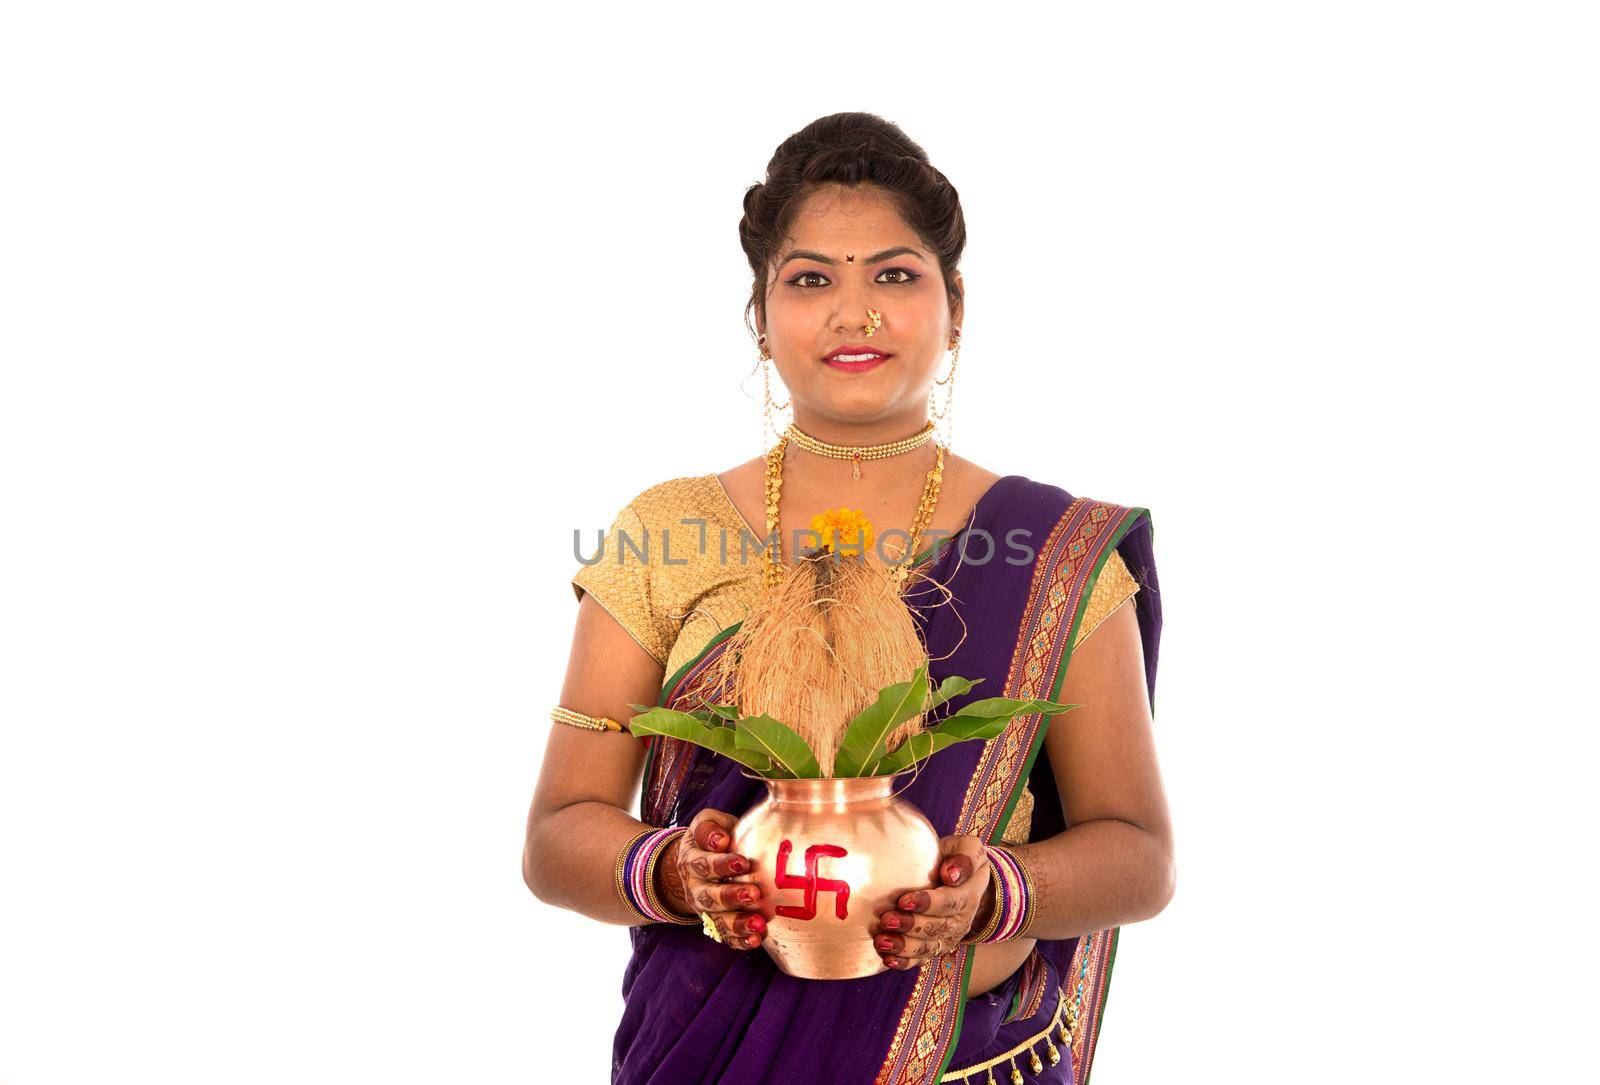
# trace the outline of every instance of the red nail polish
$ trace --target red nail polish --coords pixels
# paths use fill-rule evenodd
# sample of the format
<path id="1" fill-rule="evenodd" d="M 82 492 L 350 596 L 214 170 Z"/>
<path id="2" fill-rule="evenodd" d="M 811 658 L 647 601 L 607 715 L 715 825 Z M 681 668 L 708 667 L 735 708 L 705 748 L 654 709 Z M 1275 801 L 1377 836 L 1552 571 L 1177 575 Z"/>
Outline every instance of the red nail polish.
<path id="1" fill-rule="evenodd" d="M 709 838 L 708 842 L 709 846 L 712 850 L 721 850 L 726 839 L 725 835 L 720 832 L 714 832 Z"/>
<path id="2" fill-rule="evenodd" d="M 740 890 L 738 894 L 738 899 L 744 903 L 752 903 L 756 898 L 756 892 L 754 888 L 747 887 Z"/>
<path id="3" fill-rule="evenodd" d="M 945 878 L 947 883 L 952 885 L 959 884 L 962 876 L 960 868 L 953 864 L 946 867 L 946 871 Z"/>
<path id="4" fill-rule="evenodd" d="M 882 924 L 886 929 L 893 930 L 898 930 L 900 926 L 900 922 L 897 916 L 890 915 L 883 918 Z"/>
<path id="5" fill-rule="evenodd" d="M 912 895 L 908 894 L 900 899 L 900 910 L 913 913 L 916 909 L 916 898 Z"/>
<path id="6" fill-rule="evenodd" d="M 747 946 L 754 948 L 760 945 L 760 938 L 754 935 L 746 936 L 745 942 Z"/>
<path id="7" fill-rule="evenodd" d="M 749 867 L 748 861 L 742 857 L 738 857 L 731 861 L 730 866 L 731 870 L 735 873 L 746 873 Z"/>
<path id="8" fill-rule="evenodd" d="M 880 949 L 888 951 L 894 949 L 894 942 L 889 936 L 880 936 L 878 940 L 878 945 Z"/>
<path id="9" fill-rule="evenodd" d="M 764 933 L 766 928 L 766 919 L 762 916 L 758 914 L 750 917 L 747 923 L 748 929 L 755 931 L 759 933 Z"/>

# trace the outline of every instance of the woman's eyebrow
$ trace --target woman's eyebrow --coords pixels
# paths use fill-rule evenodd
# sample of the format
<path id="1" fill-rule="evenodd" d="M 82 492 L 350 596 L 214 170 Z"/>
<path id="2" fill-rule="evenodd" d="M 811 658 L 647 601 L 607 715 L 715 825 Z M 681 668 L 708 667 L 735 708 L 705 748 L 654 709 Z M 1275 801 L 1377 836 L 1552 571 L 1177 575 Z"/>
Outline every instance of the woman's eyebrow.
<path id="1" fill-rule="evenodd" d="M 779 268 L 796 259 L 807 259 L 829 265 L 836 265 L 837 261 L 816 251 L 796 249 L 787 254 L 779 264 Z M 873 254 L 865 259 L 864 263 L 874 263 L 900 255 L 910 255 L 921 259 L 925 259 L 922 253 L 911 247 L 899 246 Z"/>

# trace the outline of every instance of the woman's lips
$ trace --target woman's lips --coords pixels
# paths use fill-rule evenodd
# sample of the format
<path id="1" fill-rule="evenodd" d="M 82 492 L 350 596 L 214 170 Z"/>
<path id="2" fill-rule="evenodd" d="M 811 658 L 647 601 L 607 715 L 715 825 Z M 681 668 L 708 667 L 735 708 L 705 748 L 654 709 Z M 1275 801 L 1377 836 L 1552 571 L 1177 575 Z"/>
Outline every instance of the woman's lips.
<path id="1" fill-rule="evenodd" d="M 848 361 L 840 358 L 830 357 L 824 359 L 825 364 L 840 371 L 851 372 L 860 372 L 872 369 L 886 362 L 893 355 L 883 354 L 876 357 L 854 361 Z"/>

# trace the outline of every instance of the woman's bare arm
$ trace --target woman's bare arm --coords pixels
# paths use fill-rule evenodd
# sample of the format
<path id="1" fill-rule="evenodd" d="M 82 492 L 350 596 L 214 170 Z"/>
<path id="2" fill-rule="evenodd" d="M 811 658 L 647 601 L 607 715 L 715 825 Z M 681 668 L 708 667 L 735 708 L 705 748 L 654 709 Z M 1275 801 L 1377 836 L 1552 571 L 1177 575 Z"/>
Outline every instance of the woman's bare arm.
<path id="1" fill-rule="evenodd" d="M 626 732 L 596 732 L 553 722 L 528 819 L 523 864 L 524 881 L 539 900 L 607 922 L 632 925 L 641 922 L 620 899 L 612 883 L 615 861 L 622 846 L 645 826 L 630 814 L 644 762 L 644 743 Z M 590 594 L 581 598 L 560 704 L 588 715 L 603 715 L 624 723 L 634 714 L 629 704 L 655 705 L 664 679 L 663 669 Z"/>
<path id="2" fill-rule="evenodd" d="M 1074 650 L 1058 701 L 1084 706 L 1052 719 L 1045 741 L 1069 829 L 1053 838 L 1017 847 L 1017 853 L 1035 876 L 1039 903 L 1029 936 L 1050 939 L 1070 937 L 1153 917 L 1167 905 L 1175 891 L 1175 867 L 1170 819 L 1156 756 L 1140 633 L 1133 599 L 1122 605 Z"/>

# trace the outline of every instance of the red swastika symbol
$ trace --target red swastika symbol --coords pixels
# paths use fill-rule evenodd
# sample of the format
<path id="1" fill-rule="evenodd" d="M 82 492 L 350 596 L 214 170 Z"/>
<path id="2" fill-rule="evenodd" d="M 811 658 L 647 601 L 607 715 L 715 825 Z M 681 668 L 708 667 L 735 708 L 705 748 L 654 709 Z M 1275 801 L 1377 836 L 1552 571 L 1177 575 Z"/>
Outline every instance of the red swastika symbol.
<path id="1" fill-rule="evenodd" d="M 835 910 L 838 920 L 846 919 L 850 888 L 844 880 L 819 877 L 817 869 L 819 860 L 823 856 L 840 858 L 849 854 L 844 847 L 828 844 L 816 844 L 805 849 L 805 876 L 788 874 L 786 867 L 792 850 L 792 842 L 786 838 L 780 843 L 777 856 L 775 881 L 778 888 L 797 888 L 805 890 L 803 906 L 778 905 L 775 910 L 779 916 L 807 920 L 814 919 L 817 913 L 816 899 L 819 892 L 831 892 L 835 894 Z"/>

